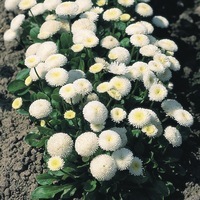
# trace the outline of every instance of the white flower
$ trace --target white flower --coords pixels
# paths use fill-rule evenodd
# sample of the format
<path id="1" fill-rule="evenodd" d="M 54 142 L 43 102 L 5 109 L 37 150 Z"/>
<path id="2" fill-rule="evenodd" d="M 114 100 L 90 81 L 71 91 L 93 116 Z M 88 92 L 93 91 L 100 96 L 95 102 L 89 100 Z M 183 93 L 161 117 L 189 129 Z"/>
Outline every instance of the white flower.
<path id="1" fill-rule="evenodd" d="M 89 10 L 92 12 L 96 12 L 94 13 L 101 14 L 103 12 L 103 8 L 99 7 L 93 7 Z"/>
<path id="2" fill-rule="evenodd" d="M 80 16 L 80 18 L 86 18 L 94 22 L 96 22 L 98 19 L 99 15 L 97 13 L 90 11 L 89 11 L 82 13 Z"/>
<path id="3" fill-rule="evenodd" d="M 135 12 L 144 17 L 148 17 L 153 15 L 153 10 L 151 6 L 145 3 L 138 3 L 135 7 Z"/>
<path id="4" fill-rule="evenodd" d="M 37 4 L 31 8 L 29 12 L 28 11 L 29 16 L 33 16 L 31 15 L 37 16 L 43 14 L 46 10 L 45 5 L 44 7 L 44 3 L 39 3 Z"/>
<path id="5" fill-rule="evenodd" d="M 35 55 L 38 49 L 41 44 L 42 43 L 35 43 L 31 45 L 27 48 L 27 49 L 25 53 L 26 58 L 27 57 L 33 55 Z"/>
<path id="6" fill-rule="evenodd" d="M 145 26 L 146 30 L 146 34 L 148 34 L 148 35 L 153 33 L 154 29 L 154 28 L 151 23 L 150 23 L 146 21 L 140 21 L 136 23 L 140 23 Z"/>
<path id="7" fill-rule="evenodd" d="M 146 89 L 149 89 L 152 85 L 157 83 L 158 81 L 157 77 L 156 76 L 153 72 L 149 70 L 150 71 L 145 72 L 143 76 L 143 83 Z"/>
<path id="8" fill-rule="evenodd" d="M 153 101 L 160 102 L 164 100 L 168 93 L 168 92 L 165 86 L 159 83 L 155 84 L 153 84 L 149 89 L 149 93 L 148 95 L 150 100 Z"/>
<path id="9" fill-rule="evenodd" d="M 114 123 L 119 123 L 125 119 L 127 114 L 125 110 L 121 108 L 116 107 L 114 108 L 110 111 L 112 121 L 116 122 Z"/>
<path id="10" fill-rule="evenodd" d="M 85 120 L 93 124 L 103 124 L 106 120 L 108 116 L 108 111 L 104 104 L 100 103 L 102 102 L 96 101 L 92 101 L 88 103 L 84 106 L 83 111 L 83 115 Z"/>
<path id="11" fill-rule="evenodd" d="M 65 100 L 66 102 L 67 103 L 71 105 L 74 105 L 80 102 L 82 98 L 83 97 L 79 94 L 76 94 L 75 96 L 69 99 L 66 98 Z"/>
<path id="12" fill-rule="evenodd" d="M 61 67 L 63 66 L 67 63 L 67 59 L 66 56 L 65 56 L 61 54 L 53 54 L 49 56 L 45 61 L 45 67 L 47 71 L 53 68 Z"/>
<path id="13" fill-rule="evenodd" d="M 143 175 L 143 169 L 142 160 L 137 157 L 133 157 L 132 163 L 131 164 L 129 168 L 129 171 L 131 175 L 138 176 Z"/>
<path id="14" fill-rule="evenodd" d="M 39 57 L 35 55 L 30 55 L 32 56 L 28 56 L 25 60 L 25 65 L 29 68 L 33 68 L 37 66 L 40 62 L 40 58 Z"/>
<path id="15" fill-rule="evenodd" d="M 107 49 L 111 49 L 120 45 L 119 41 L 114 37 L 110 35 L 105 37 L 101 40 L 101 46 Z"/>
<path id="16" fill-rule="evenodd" d="M 47 152 L 52 156 L 56 156 L 65 157 L 69 155 L 72 151 L 73 144 L 73 140 L 71 138 L 67 133 L 59 132 L 54 134 L 48 139 L 47 144 Z"/>
<path id="17" fill-rule="evenodd" d="M 4 6 L 7 11 L 13 11 L 17 10 L 18 5 L 21 0 L 5 0 Z"/>
<path id="18" fill-rule="evenodd" d="M 120 9 L 116 8 L 109 8 L 111 9 L 107 9 L 103 14 L 103 19 L 106 21 L 117 21 L 122 13 L 122 11 Z"/>
<path id="19" fill-rule="evenodd" d="M 176 71 L 180 70 L 180 64 L 178 60 L 174 57 L 170 56 L 168 56 L 168 58 L 171 64 L 169 68 L 174 71 Z"/>
<path id="20" fill-rule="evenodd" d="M 36 81 L 40 79 L 38 78 L 44 79 L 45 76 L 47 72 L 45 68 L 45 64 L 43 63 L 39 63 L 35 68 L 31 68 L 31 69 L 29 73 L 30 77 L 31 77 L 32 81 Z"/>
<path id="21" fill-rule="evenodd" d="M 129 168 L 133 160 L 133 154 L 129 149 L 125 148 L 120 148 L 122 149 L 117 150 L 112 153 L 112 158 L 114 159 L 119 170 L 121 171 L 125 170 Z"/>
<path id="22" fill-rule="evenodd" d="M 131 15 L 127 13 L 125 13 L 120 16 L 120 21 L 126 22 L 130 20 L 131 19 Z"/>
<path id="23" fill-rule="evenodd" d="M 109 130 L 112 130 L 116 132 L 120 135 L 121 141 L 121 146 L 119 147 L 124 147 L 127 143 L 128 140 L 126 134 L 127 131 L 125 127 L 114 127 Z"/>
<path id="24" fill-rule="evenodd" d="M 45 42 L 40 45 L 39 46 L 39 47 L 36 53 L 37 56 L 40 57 L 41 61 L 45 61 L 50 55 L 55 54 L 58 52 L 58 49 L 55 43 L 51 41 L 46 41 L 48 42 Z"/>
<path id="25" fill-rule="evenodd" d="M 108 4 L 108 0 L 97 0 L 96 4 L 99 6 L 103 6 Z"/>
<path id="26" fill-rule="evenodd" d="M 105 123 L 101 124 L 90 124 L 90 126 L 91 130 L 95 132 L 99 132 L 103 130 L 105 127 Z"/>
<path id="27" fill-rule="evenodd" d="M 126 78 L 127 77 L 132 80 L 138 79 L 142 79 L 143 75 L 148 71 L 148 67 L 147 63 L 140 61 L 136 61 L 138 62 L 133 63 L 133 65 L 128 67 L 128 73 L 126 74 Z"/>
<path id="28" fill-rule="evenodd" d="M 12 108 L 14 109 L 18 109 L 22 106 L 23 102 L 22 98 L 20 97 L 16 98 L 12 103 Z"/>
<path id="29" fill-rule="evenodd" d="M 78 14 L 78 11 L 79 7 L 77 3 L 76 2 L 66 1 L 68 2 L 64 2 L 60 4 L 57 6 L 55 11 L 57 15 L 64 16 L 73 16 Z"/>
<path id="30" fill-rule="evenodd" d="M 68 83 L 73 83 L 75 80 L 80 79 L 85 77 L 85 73 L 81 70 L 73 69 L 75 70 L 70 70 L 68 74 L 69 74 L 69 78 L 67 82 Z"/>
<path id="31" fill-rule="evenodd" d="M 135 2 L 135 0 L 117 0 L 119 4 L 120 4 L 125 7 L 129 7 L 132 6 Z"/>
<path id="32" fill-rule="evenodd" d="M 157 44 L 159 44 L 157 45 L 163 49 L 163 50 L 175 52 L 179 49 L 178 48 L 175 42 L 169 39 L 163 39 L 159 40 Z"/>
<path id="33" fill-rule="evenodd" d="M 101 72 L 104 67 L 105 66 L 101 63 L 97 63 L 93 64 L 91 67 L 90 65 L 89 72 L 95 74 Z"/>
<path id="34" fill-rule="evenodd" d="M 90 164 L 90 171 L 93 177 L 99 181 L 108 181 L 113 178 L 117 170 L 117 167 L 114 159 L 110 156 L 106 154 L 103 154 L 99 155 L 92 160 Z"/>
<path id="35" fill-rule="evenodd" d="M 129 63 L 131 59 L 130 53 L 129 52 L 126 48 L 122 47 L 116 47 L 110 50 L 108 55 L 109 59 L 114 60 L 120 63 L 122 63 L 129 64 Z"/>
<path id="36" fill-rule="evenodd" d="M 188 127 L 192 126 L 192 125 L 194 122 L 193 116 L 187 111 L 183 109 L 178 109 L 174 111 L 173 116 L 176 121 L 182 126 Z"/>
<path id="37" fill-rule="evenodd" d="M 20 4 L 18 5 L 21 10 L 25 10 L 29 9 L 35 5 L 37 4 L 36 0 L 22 0 L 18 3 Z"/>
<path id="38" fill-rule="evenodd" d="M 173 99 L 167 99 L 163 101 L 161 105 L 162 108 L 168 116 L 173 117 L 174 115 L 174 111 L 180 109 L 182 109 L 183 108 L 181 104 L 175 100 Z"/>
<path id="39" fill-rule="evenodd" d="M 164 54 L 160 53 L 157 53 L 153 56 L 153 60 L 159 62 L 166 68 L 170 67 L 171 64 L 168 57 Z"/>
<path id="40" fill-rule="evenodd" d="M 152 19 L 152 23 L 156 26 L 160 28 L 167 28 L 169 26 L 169 22 L 165 17 L 161 16 L 154 16 Z"/>
<path id="41" fill-rule="evenodd" d="M 83 44 L 75 44 L 71 46 L 71 50 L 76 53 L 79 52 L 81 52 L 83 50 L 84 46 Z"/>
<path id="42" fill-rule="evenodd" d="M 98 95 L 94 93 L 91 93 L 87 95 L 85 101 L 87 103 L 91 101 L 99 101 L 99 99 Z"/>
<path id="43" fill-rule="evenodd" d="M 18 30 L 20 28 L 24 21 L 25 17 L 25 15 L 23 14 L 19 14 L 14 18 L 13 18 L 10 24 L 10 29 L 12 29 L 14 31 Z"/>
<path id="44" fill-rule="evenodd" d="M 6 42 L 10 42 L 13 41 L 19 37 L 19 33 L 18 32 L 11 29 L 9 29 L 5 31 L 3 36 L 3 40 Z"/>
<path id="45" fill-rule="evenodd" d="M 141 108 L 136 108 L 134 109 L 129 113 L 128 118 L 129 123 L 137 128 L 140 128 L 148 124 L 149 123 L 151 118 L 150 119 L 150 115 L 147 109 Z"/>
<path id="46" fill-rule="evenodd" d="M 92 1 L 90 0 L 83 0 L 85 1 L 81 0 L 77 0 L 75 1 L 78 5 L 78 13 L 82 13 L 91 9 L 93 5 Z"/>
<path id="47" fill-rule="evenodd" d="M 33 101 L 29 108 L 29 112 L 31 116 L 36 117 L 34 118 L 39 119 L 47 117 L 52 111 L 52 107 L 49 101 L 48 101 L 44 99 L 37 99 L 39 100 L 35 100 L 34 103 Z"/>
<path id="48" fill-rule="evenodd" d="M 110 90 L 112 86 L 111 85 L 109 82 L 104 82 L 100 83 L 97 87 L 97 92 L 102 93 L 104 93 Z"/>
<path id="49" fill-rule="evenodd" d="M 54 87 L 61 86 L 63 86 L 65 83 L 66 85 L 66 83 L 68 79 L 68 73 L 65 69 L 61 68 L 54 68 L 50 70 L 49 70 L 46 75 L 45 78 L 48 84 Z"/>
<path id="50" fill-rule="evenodd" d="M 125 75 L 127 72 L 127 68 L 125 64 L 124 63 L 112 62 L 111 63 L 111 64 L 107 66 L 109 67 L 107 67 L 109 72 L 113 74 L 120 75 Z"/>
<path id="51" fill-rule="evenodd" d="M 82 79 L 75 80 L 73 83 L 75 89 L 77 93 L 83 95 L 83 96 L 91 92 L 93 88 L 91 82 L 84 78 L 80 78 Z"/>
<path id="52" fill-rule="evenodd" d="M 141 47 L 149 44 L 149 40 L 147 36 L 143 34 L 135 34 L 131 36 L 130 39 L 131 44 L 137 47 Z"/>
<path id="53" fill-rule="evenodd" d="M 119 93 L 120 91 L 120 93 L 122 97 L 128 95 L 130 93 L 131 87 L 131 82 L 126 78 L 122 76 L 117 76 L 113 77 L 110 81 L 110 83 L 112 86 L 112 88 L 116 89 Z"/>
<path id="54" fill-rule="evenodd" d="M 50 158 L 47 163 L 48 167 L 51 171 L 57 171 L 63 168 L 65 162 L 64 161 L 61 157 L 57 156 L 54 156 Z"/>
<path id="55" fill-rule="evenodd" d="M 146 126 L 142 127 L 142 132 L 143 132 L 149 137 L 153 137 L 157 135 L 158 131 L 157 127 L 153 124 L 147 124 L 149 125 L 144 125 Z"/>
<path id="56" fill-rule="evenodd" d="M 95 35 L 91 35 L 93 34 L 89 35 L 88 35 L 83 38 L 82 43 L 84 46 L 84 47 L 88 48 L 92 48 L 98 45 L 99 41 L 98 37 Z"/>
<path id="57" fill-rule="evenodd" d="M 111 89 L 107 91 L 108 95 L 116 100 L 119 100 L 117 101 L 121 100 L 122 96 L 120 92 L 118 90 L 114 89 Z"/>
<path id="58" fill-rule="evenodd" d="M 61 29 L 61 23 L 59 21 L 53 20 L 47 20 L 49 21 L 45 21 L 42 25 L 41 24 L 40 31 L 37 37 L 40 39 L 46 39 L 53 36 L 55 34 Z"/>
<path id="59" fill-rule="evenodd" d="M 98 148 L 99 144 L 98 146 L 98 138 L 96 134 L 92 132 L 86 132 L 84 133 L 83 133 L 79 136 L 77 138 L 75 142 L 75 149 L 77 153 L 83 157 L 87 157 L 91 156 L 95 153 Z"/>
<path id="60" fill-rule="evenodd" d="M 164 73 L 165 69 L 165 68 L 161 62 L 152 60 L 150 62 L 149 60 L 148 66 L 151 71 L 161 74 Z"/>
<path id="61" fill-rule="evenodd" d="M 137 22 L 133 24 L 130 24 L 130 25 L 126 27 L 125 31 L 128 35 L 139 34 L 145 34 L 147 33 L 147 29 L 144 24 Z"/>
<path id="62" fill-rule="evenodd" d="M 44 6 L 47 10 L 51 11 L 55 10 L 58 5 L 62 3 L 62 1 L 60 0 L 45 0 L 44 2 Z"/>
<path id="63" fill-rule="evenodd" d="M 169 81 L 172 77 L 172 73 L 170 69 L 168 68 L 167 67 L 163 73 L 157 73 L 157 75 L 158 79 L 162 81 L 163 82 Z"/>
<path id="64" fill-rule="evenodd" d="M 70 100 L 70 99 L 75 97 L 77 95 L 74 85 L 72 83 L 68 83 L 70 84 L 67 84 L 61 87 L 59 91 L 59 95 L 64 99 L 66 99 Z"/>
<path id="65" fill-rule="evenodd" d="M 102 149 L 108 151 L 114 151 L 121 147 L 121 139 L 120 135 L 116 132 L 112 130 L 106 130 L 102 132 L 101 132 L 99 136 L 99 145 L 101 148 Z"/>
<path id="66" fill-rule="evenodd" d="M 96 27 L 95 23 L 90 20 L 86 18 L 81 18 L 83 19 L 79 19 L 75 21 L 74 22 L 72 25 L 71 30 L 73 34 L 78 33 L 80 32 L 78 31 L 85 30 L 92 31 L 94 34 L 96 31 Z"/>
<path id="67" fill-rule="evenodd" d="M 142 46 L 139 50 L 140 54 L 147 57 L 152 57 L 156 54 L 155 53 L 159 51 L 157 46 L 156 46 L 152 44 L 150 44 Z"/>
<path id="68" fill-rule="evenodd" d="M 174 127 L 170 126 L 168 126 L 164 131 L 164 136 L 173 147 L 177 147 L 181 145 L 182 143 L 182 137 L 179 131 L 179 130 Z"/>

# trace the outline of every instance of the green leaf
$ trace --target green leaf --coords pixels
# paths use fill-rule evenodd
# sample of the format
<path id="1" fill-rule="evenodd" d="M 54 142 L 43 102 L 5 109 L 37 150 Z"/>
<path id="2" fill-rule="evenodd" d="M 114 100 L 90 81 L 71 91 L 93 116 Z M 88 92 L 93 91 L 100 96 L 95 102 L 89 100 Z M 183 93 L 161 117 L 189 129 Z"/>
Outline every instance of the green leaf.
<path id="1" fill-rule="evenodd" d="M 79 65 L 79 69 L 83 71 L 85 71 L 85 63 L 83 59 L 80 59 Z"/>
<path id="2" fill-rule="evenodd" d="M 19 91 L 27 87 L 24 83 L 24 81 L 19 80 L 16 80 L 12 81 L 12 82 L 8 84 L 8 88 L 7 88 L 10 93 L 14 93 Z"/>
<path id="3" fill-rule="evenodd" d="M 23 69 L 17 74 L 16 79 L 17 80 L 23 80 L 28 77 L 30 70 L 29 68 L 25 68 L 27 69 Z"/>
<path id="4" fill-rule="evenodd" d="M 45 93 L 39 92 L 37 94 L 37 99 L 45 99 L 49 101 L 50 99 Z"/>
<path id="5" fill-rule="evenodd" d="M 141 135 L 141 130 L 137 129 L 131 131 L 133 136 L 138 137 L 139 137 L 140 133 Z"/>
<path id="6" fill-rule="evenodd" d="M 29 112 L 21 108 L 19 109 L 17 109 L 17 113 L 21 114 L 22 115 L 29 116 Z"/>
<path id="7" fill-rule="evenodd" d="M 97 185 L 97 181 L 95 180 L 88 180 L 88 181 L 84 183 L 84 185 L 83 189 L 87 192 L 91 192 L 95 190 Z"/>
<path id="8" fill-rule="evenodd" d="M 71 189 L 70 187 L 64 190 L 61 196 L 62 199 L 67 199 L 74 196 L 74 195 L 77 190 L 75 187 L 71 186 Z"/>
<path id="9" fill-rule="evenodd" d="M 50 135 L 50 136 L 54 134 L 54 130 L 50 129 L 51 128 L 43 127 L 39 126 L 38 129 L 40 133 L 40 134 L 45 135 Z"/>
<path id="10" fill-rule="evenodd" d="M 36 181 L 37 179 L 38 184 L 43 185 L 51 185 L 53 182 L 58 181 L 56 180 L 58 179 L 53 176 L 47 173 L 43 173 L 45 174 L 41 174 L 36 176 Z"/>
<path id="11" fill-rule="evenodd" d="M 124 31 L 125 30 L 127 26 L 126 27 L 126 23 L 120 21 L 115 23 L 115 27 L 119 30 Z"/>
<path id="12" fill-rule="evenodd" d="M 31 39 L 35 42 L 40 42 L 43 41 L 37 38 L 37 37 L 39 33 L 40 29 L 39 27 L 35 27 L 30 30 L 30 35 Z"/>
<path id="13" fill-rule="evenodd" d="M 66 33 L 62 33 L 60 38 L 61 46 L 63 49 L 66 49 L 70 47 L 72 43 L 72 39 L 70 35 L 71 34 Z"/>
<path id="14" fill-rule="evenodd" d="M 129 47 L 130 41 L 130 39 L 129 38 L 125 38 L 121 40 L 120 43 L 122 47 Z"/>
<path id="15" fill-rule="evenodd" d="M 40 147 L 44 146 L 45 142 L 49 137 L 47 136 L 41 137 L 43 136 L 37 133 L 29 133 L 29 134 L 25 136 L 25 142 L 32 146 L 32 147 L 36 147 L 40 148 Z"/>
<path id="16" fill-rule="evenodd" d="M 68 188 L 71 188 L 71 185 L 62 185 L 58 186 L 42 186 L 38 187 L 32 192 L 31 197 L 33 199 L 47 199 L 54 198 L 56 194 Z"/>

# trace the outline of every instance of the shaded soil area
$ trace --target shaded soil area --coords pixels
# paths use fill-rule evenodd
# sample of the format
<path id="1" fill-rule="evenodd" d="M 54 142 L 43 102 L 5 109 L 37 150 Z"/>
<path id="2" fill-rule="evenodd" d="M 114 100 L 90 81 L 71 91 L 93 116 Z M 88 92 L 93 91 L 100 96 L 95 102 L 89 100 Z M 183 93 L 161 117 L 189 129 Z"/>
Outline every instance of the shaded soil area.
<path id="1" fill-rule="evenodd" d="M 187 170 L 186 176 L 175 178 L 174 184 L 178 190 L 168 199 L 173 200 L 173 199 L 180 200 L 184 199 L 191 200 L 200 200 L 200 150 L 199 146 L 200 142 L 200 56 L 200 0 L 151 0 L 155 15 L 164 15 L 170 21 L 170 27 L 164 30 L 160 30 L 154 33 L 159 37 L 172 39 L 177 43 L 179 50 L 175 55 L 180 62 L 182 67 L 180 71 L 173 74 L 174 91 L 177 95 L 177 99 L 183 106 L 183 107 L 191 112 L 195 118 L 195 122 L 191 129 L 191 135 L 187 143 L 183 144 L 183 148 L 185 153 L 181 161 L 183 165 Z M 8 29 L 11 20 L 15 14 L 6 12 L 3 7 L 3 3 L 1 0 L 0 9 L 0 21 L 1 25 L 0 32 L 0 142 L 1 140 L 0 149 L 0 199 L 5 200 L 25 200 L 29 199 L 30 193 L 37 185 L 35 178 L 36 175 L 42 172 L 42 155 L 39 151 L 28 146 L 23 140 L 28 131 L 33 127 L 27 118 L 17 114 L 11 107 L 13 96 L 9 94 L 6 89 L 8 83 L 13 80 L 18 70 L 20 70 L 17 66 L 19 61 L 23 56 L 24 51 L 21 47 L 14 43 L 10 44 L 4 44 L 3 39 L 3 32 Z"/>

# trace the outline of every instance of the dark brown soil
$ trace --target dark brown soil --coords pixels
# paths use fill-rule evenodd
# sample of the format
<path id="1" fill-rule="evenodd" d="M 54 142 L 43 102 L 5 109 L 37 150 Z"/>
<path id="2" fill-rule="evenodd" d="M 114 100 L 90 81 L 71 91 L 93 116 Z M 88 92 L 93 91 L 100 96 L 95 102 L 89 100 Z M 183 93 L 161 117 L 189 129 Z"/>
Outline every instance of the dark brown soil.
<path id="1" fill-rule="evenodd" d="M 189 200 L 200 200 L 200 150 L 199 146 L 200 142 L 200 66 L 200 0 L 152 0 L 152 4 L 156 15 L 166 16 L 170 22 L 170 27 L 166 30 L 160 30 L 155 33 L 159 37 L 172 39 L 179 45 L 179 50 L 176 56 L 180 62 L 182 67 L 180 71 L 173 74 L 174 91 L 177 95 L 179 102 L 195 116 L 195 122 L 191 129 L 192 134 L 187 143 L 183 145 L 185 156 L 182 161 L 187 170 L 187 174 L 175 182 L 177 190 L 174 195 L 169 198 L 171 200 L 175 199 L 180 200 L 184 199 Z M 1 143 L 0 148 L 0 199 L 5 200 L 26 200 L 30 198 L 30 193 L 37 185 L 35 179 L 36 174 L 42 173 L 42 155 L 38 150 L 33 149 L 24 142 L 23 138 L 32 127 L 29 120 L 16 113 L 11 107 L 13 96 L 8 93 L 6 89 L 8 83 L 13 80 L 18 70 L 20 70 L 17 66 L 24 53 L 23 49 L 14 43 L 10 44 L 4 44 L 2 37 L 5 30 L 8 29 L 10 21 L 15 14 L 4 11 L 2 0 L 1 0 L 0 9 L 0 20 L 1 24 L 0 33 L 0 139 Z"/>

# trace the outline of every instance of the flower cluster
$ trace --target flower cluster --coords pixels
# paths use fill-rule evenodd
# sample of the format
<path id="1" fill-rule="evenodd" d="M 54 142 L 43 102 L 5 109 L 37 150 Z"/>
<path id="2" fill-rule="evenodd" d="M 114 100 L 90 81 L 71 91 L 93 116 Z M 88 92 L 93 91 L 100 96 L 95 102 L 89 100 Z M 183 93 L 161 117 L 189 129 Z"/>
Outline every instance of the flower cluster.
<path id="1" fill-rule="evenodd" d="M 45 159 L 49 172 L 49 176 L 63 176 L 62 180 L 59 178 L 54 182 L 62 184 L 64 179 L 66 183 L 73 184 L 74 179 L 80 179 L 79 185 L 86 181 L 95 190 L 98 181 L 98 188 L 108 187 L 100 185 L 105 182 L 114 180 L 121 183 L 122 191 L 129 193 L 129 185 L 123 185 L 123 181 L 135 183 L 141 178 L 141 183 L 159 179 L 162 175 L 155 176 L 151 169 L 152 165 L 157 157 L 162 156 L 161 151 L 166 152 L 168 148 L 174 149 L 182 144 L 183 140 L 180 128 L 189 128 L 193 123 L 193 118 L 173 96 L 171 79 L 174 72 L 180 70 L 180 63 L 175 57 L 175 52 L 179 49 L 172 39 L 158 39 L 153 36 L 154 29 L 167 28 L 169 23 L 163 16 L 155 16 L 148 0 L 118 0 L 114 1 L 102 0 L 80 0 L 72 1 L 50 0 L 39 1 L 33 0 L 5 0 L 5 8 L 10 11 L 23 10 L 25 14 L 19 14 L 11 21 L 10 28 L 4 34 L 4 41 L 9 42 L 16 39 L 20 41 L 20 35 L 26 38 L 23 42 L 26 46 L 25 57 L 23 61 L 24 68 L 18 78 L 8 86 L 9 91 L 13 92 L 17 97 L 11 106 L 20 112 L 28 114 L 35 123 L 41 125 L 38 129 L 39 133 L 32 134 L 29 141 L 35 137 L 35 141 L 40 136 L 40 141 L 34 146 L 45 147 Z M 67 193 L 64 187 L 57 192 L 63 191 L 63 198 Z M 76 191 L 72 186 L 70 196 L 74 195 Z M 89 194 L 90 190 L 85 189 L 86 193 L 80 193 L 84 196 Z M 34 193 L 38 198 L 40 194 L 36 188 Z M 162 165 L 164 161 L 158 161 Z M 15 88 L 15 81 L 18 83 Z M 60 170 L 60 174 L 55 173 Z M 155 158 L 151 156 L 155 154 Z"/>

